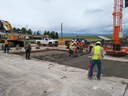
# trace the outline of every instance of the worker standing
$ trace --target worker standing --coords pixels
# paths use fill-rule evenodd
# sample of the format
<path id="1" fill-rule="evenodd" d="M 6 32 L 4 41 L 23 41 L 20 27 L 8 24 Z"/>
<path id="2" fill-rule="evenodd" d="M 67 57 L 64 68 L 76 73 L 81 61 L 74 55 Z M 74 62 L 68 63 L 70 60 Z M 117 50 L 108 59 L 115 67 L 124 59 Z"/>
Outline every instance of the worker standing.
<path id="1" fill-rule="evenodd" d="M 30 59 L 31 46 L 31 44 L 29 40 L 29 38 L 30 37 L 26 36 L 24 44 L 24 46 L 26 53 L 25 51 L 26 55 L 25 57 L 27 58 L 25 59 Z"/>
<path id="2" fill-rule="evenodd" d="M 76 41 L 74 44 L 75 48 L 74 49 L 74 56 L 77 56 L 78 54 L 78 43 Z"/>
<path id="3" fill-rule="evenodd" d="M 9 53 L 9 41 L 7 40 L 5 40 L 4 45 L 5 45 L 4 48 L 4 53 L 7 53 L 5 52 Z"/>
<path id="4" fill-rule="evenodd" d="M 92 56 L 91 60 L 92 58 L 91 63 L 88 76 L 89 79 L 92 79 L 93 67 L 94 69 L 95 64 L 97 64 L 98 70 L 97 76 L 97 80 L 100 80 L 101 74 L 101 68 L 102 62 L 101 62 L 104 56 L 104 52 L 103 48 L 101 44 L 101 42 L 96 42 L 96 45 L 93 47 L 92 52 Z"/>
<path id="5" fill-rule="evenodd" d="M 69 56 L 74 56 L 74 49 L 75 47 L 73 39 L 69 46 Z"/>

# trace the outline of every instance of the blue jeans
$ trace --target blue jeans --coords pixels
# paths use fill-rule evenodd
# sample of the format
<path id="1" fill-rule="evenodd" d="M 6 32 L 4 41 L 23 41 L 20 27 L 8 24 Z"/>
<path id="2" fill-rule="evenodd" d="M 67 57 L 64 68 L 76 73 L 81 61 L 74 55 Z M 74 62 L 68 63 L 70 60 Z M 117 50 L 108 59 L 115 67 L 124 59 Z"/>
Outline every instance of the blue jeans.
<path id="1" fill-rule="evenodd" d="M 93 67 L 94 69 L 95 64 L 97 64 L 98 70 L 97 78 L 100 79 L 101 73 L 101 64 L 102 66 L 101 60 L 93 60 L 92 59 L 91 64 L 89 72 L 89 75 L 88 73 L 89 77 L 92 77 Z"/>
<path id="2" fill-rule="evenodd" d="M 9 45 L 5 45 L 4 50 L 5 54 L 7 50 L 8 53 L 9 51 Z"/>

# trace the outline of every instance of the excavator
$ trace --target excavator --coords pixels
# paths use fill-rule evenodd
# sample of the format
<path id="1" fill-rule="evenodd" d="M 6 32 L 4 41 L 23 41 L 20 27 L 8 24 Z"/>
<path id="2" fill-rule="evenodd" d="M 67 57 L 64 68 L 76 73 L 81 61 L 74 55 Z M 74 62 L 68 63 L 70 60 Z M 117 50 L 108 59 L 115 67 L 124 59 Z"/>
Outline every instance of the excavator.
<path id="1" fill-rule="evenodd" d="M 122 12 L 123 4 L 123 0 L 114 0 L 114 10 L 112 16 L 113 14 L 113 35 L 112 39 L 113 39 L 111 46 L 105 48 L 105 50 L 107 54 L 118 55 L 128 55 L 128 47 L 124 46 L 122 46 L 122 41 L 121 43 L 120 35 L 122 31 L 122 16 L 123 16 Z M 128 3 L 128 0 L 125 0 L 125 4 Z"/>
<path id="2" fill-rule="evenodd" d="M 0 30 L 8 31 L 12 31 L 13 29 L 11 25 L 8 21 L 0 20 Z"/>
<path id="3" fill-rule="evenodd" d="M 10 45 L 10 46 L 14 46 L 15 47 L 16 45 L 20 45 L 18 46 L 23 47 L 24 46 L 24 42 L 23 41 L 24 37 L 19 35 L 20 34 L 17 34 L 13 32 L 13 28 L 9 22 L 8 21 L 0 20 L 0 33 L 1 31 L 0 35 L 0 40 L 1 42 L 5 42 L 3 41 L 7 39 L 8 41 L 9 39 Z M 1 36 L 1 35 L 5 35 L 3 36 Z"/>

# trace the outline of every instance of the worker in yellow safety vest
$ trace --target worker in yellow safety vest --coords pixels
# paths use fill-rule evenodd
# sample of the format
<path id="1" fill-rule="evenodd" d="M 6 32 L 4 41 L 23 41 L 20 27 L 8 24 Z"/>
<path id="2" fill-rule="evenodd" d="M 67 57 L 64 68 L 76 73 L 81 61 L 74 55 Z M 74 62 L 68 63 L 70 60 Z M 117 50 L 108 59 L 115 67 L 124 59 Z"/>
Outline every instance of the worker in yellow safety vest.
<path id="1" fill-rule="evenodd" d="M 73 39 L 69 46 L 69 56 L 74 56 L 74 51 L 75 47 Z"/>
<path id="2" fill-rule="evenodd" d="M 91 64 L 88 76 L 89 79 L 92 79 L 92 75 L 93 69 L 95 65 L 96 64 L 97 64 L 98 70 L 97 76 L 97 80 L 100 80 L 101 74 L 101 68 L 102 62 L 101 62 L 104 56 L 104 52 L 103 48 L 101 44 L 101 42 L 96 42 L 96 44 L 92 49 L 92 53 Z"/>

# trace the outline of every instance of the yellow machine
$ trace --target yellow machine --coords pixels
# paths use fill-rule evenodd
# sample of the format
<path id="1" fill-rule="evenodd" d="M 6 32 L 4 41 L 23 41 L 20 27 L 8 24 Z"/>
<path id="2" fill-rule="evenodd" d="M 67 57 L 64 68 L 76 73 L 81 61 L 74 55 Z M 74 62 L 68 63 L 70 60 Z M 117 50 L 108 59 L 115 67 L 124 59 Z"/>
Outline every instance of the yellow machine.
<path id="1" fill-rule="evenodd" d="M 10 41 L 11 46 L 16 46 L 16 45 L 20 45 L 22 48 L 24 44 L 23 43 L 25 42 L 23 42 L 24 37 L 16 33 L 13 32 L 13 28 L 11 25 L 8 21 L 0 20 L 0 31 L 2 32 L 0 33 L 0 39 L 4 41 L 5 39 L 8 39 Z M 5 34 L 5 36 L 3 36 L 3 34 Z M 1 35 L 2 35 L 2 36 Z M 3 38 L 4 37 L 4 38 Z"/>
<path id="2" fill-rule="evenodd" d="M 2 20 L 4 27 L 7 31 L 12 31 L 13 29 L 10 23 L 7 21 Z"/>

